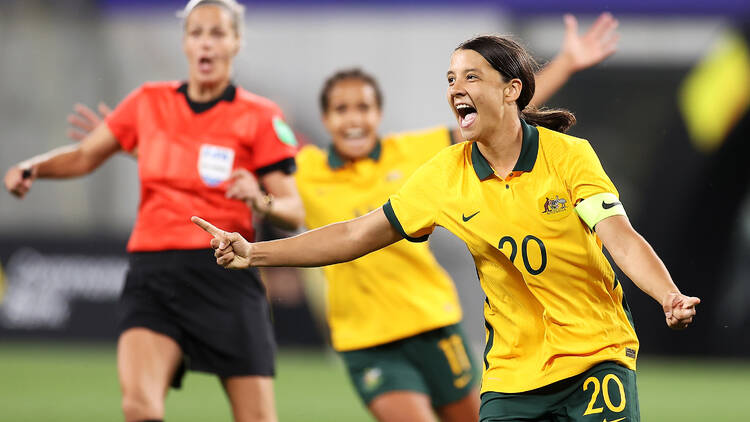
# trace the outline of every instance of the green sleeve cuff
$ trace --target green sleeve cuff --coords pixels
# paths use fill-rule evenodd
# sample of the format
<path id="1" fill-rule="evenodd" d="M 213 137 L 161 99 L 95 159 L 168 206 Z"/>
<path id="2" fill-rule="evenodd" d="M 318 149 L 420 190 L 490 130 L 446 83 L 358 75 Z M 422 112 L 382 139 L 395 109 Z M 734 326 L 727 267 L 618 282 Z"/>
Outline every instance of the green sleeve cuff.
<path id="1" fill-rule="evenodd" d="M 383 206 L 384 212 L 387 218 L 390 223 L 399 234 L 408 241 L 417 243 L 426 241 L 429 237 L 429 234 L 417 238 L 407 235 L 402 226 L 400 222 L 396 216 L 389 199 Z"/>
<path id="2" fill-rule="evenodd" d="M 578 203 L 575 207 L 576 212 L 591 230 L 595 230 L 596 224 L 609 217 L 617 215 L 626 215 L 624 208 L 615 194 L 611 193 L 600 193 L 587 198 Z"/>

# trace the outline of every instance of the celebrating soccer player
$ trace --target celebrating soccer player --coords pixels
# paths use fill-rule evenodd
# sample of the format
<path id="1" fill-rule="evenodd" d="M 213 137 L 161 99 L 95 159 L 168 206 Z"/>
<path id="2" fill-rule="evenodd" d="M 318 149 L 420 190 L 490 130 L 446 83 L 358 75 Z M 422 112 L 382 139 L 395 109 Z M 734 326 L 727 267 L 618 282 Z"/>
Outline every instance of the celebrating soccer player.
<path id="1" fill-rule="evenodd" d="M 268 266 L 320 266 L 349 261 L 406 239 L 412 242 L 424 242 L 437 225 L 444 227 L 465 241 L 474 258 L 486 299 L 484 310 L 487 330 L 480 414 L 481 421 L 556 420 L 596 421 L 607 420 L 640 420 L 634 369 L 639 345 L 620 283 L 602 251 L 602 243 L 635 284 L 661 304 L 669 328 L 682 329 L 691 324 L 699 298 L 682 295 L 653 249 L 631 226 L 617 192 L 587 141 L 563 134 L 575 119 L 567 110 L 538 111 L 527 106 L 534 94 L 534 61 L 524 49 L 510 39 L 496 36 L 481 36 L 462 43 L 451 56 L 447 97 L 464 138 L 471 140 L 443 150 L 418 170 L 383 206 L 363 216 L 313 230 L 292 238 L 251 244 L 239 234 L 224 231 L 196 216 L 192 220 L 215 237 L 211 241 L 219 265 L 229 268 Z"/>

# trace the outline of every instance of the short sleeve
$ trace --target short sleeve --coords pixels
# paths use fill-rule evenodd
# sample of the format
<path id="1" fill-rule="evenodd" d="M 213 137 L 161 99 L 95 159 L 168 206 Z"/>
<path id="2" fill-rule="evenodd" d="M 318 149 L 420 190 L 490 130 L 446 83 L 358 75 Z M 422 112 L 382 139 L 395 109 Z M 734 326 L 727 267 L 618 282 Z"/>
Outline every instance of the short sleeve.
<path id="1" fill-rule="evenodd" d="M 428 164 L 418 169 L 407 181 L 396 194 L 392 195 L 389 200 L 383 207 L 386 216 L 393 227 L 406 239 L 413 242 L 422 242 L 427 240 L 437 224 L 436 219 L 439 209 L 437 201 L 441 196 L 439 188 L 441 184 L 437 182 L 435 167 Z"/>
<path id="2" fill-rule="evenodd" d="M 276 109 L 261 117 L 253 137 L 250 141 L 252 152 L 253 170 L 265 168 L 288 160 L 296 155 L 298 149 L 296 138 L 293 131 L 286 123 L 280 110 Z"/>
<path id="3" fill-rule="evenodd" d="M 138 145 L 138 138 L 137 121 L 139 105 L 143 95 L 143 88 L 141 87 L 131 92 L 106 118 L 105 121 L 115 138 L 120 144 L 125 151 L 130 151 Z"/>
<path id="4" fill-rule="evenodd" d="M 614 185 L 604 170 L 599 159 L 590 144 L 584 140 L 571 148 L 572 153 L 568 162 L 568 169 L 567 182 L 576 211 L 581 219 L 593 230 L 597 223 L 608 217 L 615 215 L 625 215 L 625 210 L 619 200 L 619 195 Z"/>

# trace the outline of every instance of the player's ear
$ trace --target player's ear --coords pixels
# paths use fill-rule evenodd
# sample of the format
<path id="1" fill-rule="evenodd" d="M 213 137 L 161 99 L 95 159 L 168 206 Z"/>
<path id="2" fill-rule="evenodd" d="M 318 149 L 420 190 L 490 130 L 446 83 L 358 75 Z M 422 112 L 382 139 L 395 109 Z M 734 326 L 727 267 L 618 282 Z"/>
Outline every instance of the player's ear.
<path id="1" fill-rule="evenodd" d="M 520 96 L 522 89 L 522 84 L 521 80 L 517 78 L 514 78 L 509 81 L 507 86 L 504 89 L 504 98 L 506 102 L 515 102 Z"/>

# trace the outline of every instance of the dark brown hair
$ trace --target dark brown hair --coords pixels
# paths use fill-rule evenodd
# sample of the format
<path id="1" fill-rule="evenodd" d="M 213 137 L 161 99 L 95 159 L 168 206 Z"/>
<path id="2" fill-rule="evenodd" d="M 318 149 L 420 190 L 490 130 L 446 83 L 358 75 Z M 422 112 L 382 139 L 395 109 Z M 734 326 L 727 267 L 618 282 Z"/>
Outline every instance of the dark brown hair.
<path id="1" fill-rule="evenodd" d="M 371 86 L 375 92 L 377 105 L 379 109 L 382 109 L 383 101 L 382 94 L 379 85 L 374 77 L 358 68 L 351 68 L 338 71 L 328 78 L 326 80 L 321 90 L 319 99 L 322 113 L 326 113 L 328 111 L 330 91 L 334 88 L 337 83 L 346 80 L 352 79 L 359 80 Z"/>
<path id="2" fill-rule="evenodd" d="M 522 91 L 516 102 L 520 117 L 530 124 L 562 132 L 567 131 L 576 121 L 575 117 L 570 111 L 563 109 L 543 109 L 539 110 L 529 104 L 535 92 L 535 80 L 534 73 L 540 68 L 537 63 L 522 46 L 509 38 L 492 35 L 481 35 L 461 43 L 455 50 L 472 50 L 480 54 L 493 68 L 499 72 L 505 82 L 518 78 L 522 83 Z"/>

